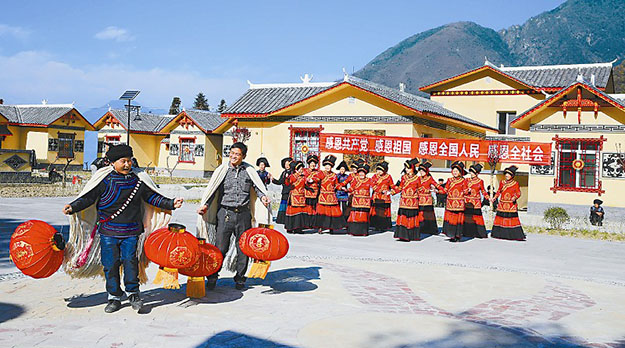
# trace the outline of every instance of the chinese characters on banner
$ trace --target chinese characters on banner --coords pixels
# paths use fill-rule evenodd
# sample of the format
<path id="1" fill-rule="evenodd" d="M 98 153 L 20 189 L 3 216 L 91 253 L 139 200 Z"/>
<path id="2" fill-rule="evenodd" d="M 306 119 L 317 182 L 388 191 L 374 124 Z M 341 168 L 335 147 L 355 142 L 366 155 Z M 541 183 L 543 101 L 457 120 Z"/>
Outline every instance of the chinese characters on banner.
<path id="1" fill-rule="evenodd" d="M 401 137 L 375 136 L 342 134 L 320 133 L 320 152 L 355 154 L 366 153 L 376 156 L 403 157 L 408 158 L 454 160 L 484 162 L 488 162 L 488 154 L 496 151 L 499 157 L 499 162 L 508 163 L 539 165 L 549 165 L 551 161 L 551 143 L 494 141 L 474 139 L 411 138 Z"/>

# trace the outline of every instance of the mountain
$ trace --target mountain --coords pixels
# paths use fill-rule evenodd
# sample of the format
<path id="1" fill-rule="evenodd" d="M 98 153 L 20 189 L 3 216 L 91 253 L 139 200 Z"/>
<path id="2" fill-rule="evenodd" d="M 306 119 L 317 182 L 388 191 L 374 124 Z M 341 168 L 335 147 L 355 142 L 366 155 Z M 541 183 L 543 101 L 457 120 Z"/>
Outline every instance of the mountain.
<path id="1" fill-rule="evenodd" d="M 604 62 L 625 58 L 625 22 L 620 17 L 625 11 L 625 0 L 569 0 L 553 10 L 540 14 L 523 23 L 498 32 L 471 22 L 459 22 L 446 25 L 411 36 L 380 54 L 355 74 L 356 76 L 396 88 L 400 82 L 405 83 L 407 92 L 418 93 L 419 87 L 463 72 L 483 65 L 486 58 L 495 65 L 541 65 Z"/>
<path id="2" fill-rule="evenodd" d="M 362 78 L 396 88 L 400 82 L 405 82 L 406 90 L 413 93 L 418 92 L 418 87 L 482 65 L 486 56 L 491 61 L 508 65 L 514 62 L 505 43 L 497 32 L 491 29 L 483 27 L 471 22 L 458 22 L 435 28 L 408 38 L 379 55 L 354 75 Z"/>

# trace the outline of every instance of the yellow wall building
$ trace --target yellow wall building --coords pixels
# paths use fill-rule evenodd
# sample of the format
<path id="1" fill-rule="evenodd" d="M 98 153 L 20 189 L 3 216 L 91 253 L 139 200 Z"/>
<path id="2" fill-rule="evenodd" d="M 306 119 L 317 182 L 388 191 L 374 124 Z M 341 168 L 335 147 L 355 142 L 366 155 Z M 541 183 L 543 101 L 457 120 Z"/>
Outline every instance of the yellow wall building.
<path id="1" fill-rule="evenodd" d="M 497 67 L 486 61 L 484 66 L 422 87 L 421 91 L 429 93 L 432 99 L 449 109 L 498 129 L 498 135 L 488 135 L 486 139 L 546 142 L 552 142 L 553 166 L 536 166 L 520 165 L 517 177 L 525 197 L 520 201 L 520 207 L 527 207 L 531 213 L 541 214 L 548 206 L 563 206 L 576 215 L 588 215 L 588 210 L 594 198 L 601 198 L 608 207 L 625 208 L 625 203 L 618 203 L 620 178 L 622 171 L 617 159 L 616 146 L 625 140 L 625 127 L 621 115 L 622 101 L 609 95 L 615 91 L 611 63 L 509 67 Z M 586 152 L 580 149 L 575 152 L 559 148 L 564 143 L 553 139 L 560 138 L 582 139 L 565 146 L 582 146 L 581 144 L 592 143 L 603 135 L 602 149 Z M 562 117 L 562 104 L 567 100 L 576 99 L 577 86 L 582 89 L 583 104 L 581 123 L 577 121 L 577 105 L 569 101 L 568 118 Z M 588 163 L 585 168 L 579 171 L 570 168 L 573 154 Z M 597 118 L 593 117 L 595 101 L 598 107 Z M 616 104 L 609 103 L 601 98 L 607 98 Z M 509 165 L 503 163 L 498 169 Z"/>
<path id="2" fill-rule="evenodd" d="M 309 154 L 318 154 L 322 158 L 326 153 L 319 153 L 319 133 L 362 133 L 374 131 L 387 136 L 453 138 L 483 138 L 487 132 L 496 132 L 494 128 L 451 111 L 433 101 L 405 92 L 346 75 L 342 81 L 327 83 L 314 83 L 303 79 L 304 83 L 286 84 L 250 84 L 250 88 L 221 115 L 238 121 L 238 128 L 246 128 L 252 133 L 247 143 L 248 149 L 247 162 L 254 164 L 258 157 L 267 157 L 272 167 L 270 171 L 277 177 L 280 173 L 280 159 L 289 156 L 302 160 Z M 405 158 L 387 157 L 393 178 L 399 179 Z M 232 137 L 224 137 L 226 148 L 232 144 Z M 445 167 L 445 161 L 433 161 L 436 166 Z M 309 148 L 309 153 L 301 152 L 304 144 Z M 338 155 L 339 162 L 343 156 Z M 449 175 L 440 174 L 445 178 Z"/>
<path id="3" fill-rule="evenodd" d="M 9 167 L 17 172 L 24 172 L 26 167 L 44 168 L 51 164 L 58 166 L 65 165 L 70 160 L 70 168 L 75 170 L 82 168 L 84 156 L 84 130 L 95 130 L 93 126 L 76 110 L 72 104 L 51 104 L 43 103 L 35 105 L 0 105 L 0 147 L 0 151 L 7 153 L 11 151 L 23 160 L 10 156 L 13 160 L 5 159 L 2 163 L 7 164 L 7 160 L 13 162 Z M 24 163 L 25 159 L 24 150 L 32 153 L 28 163 Z M 8 170 L 5 165 L 1 171 Z"/>
<path id="4" fill-rule="evenodd" d="M 171 170 L 174 176 L 200 177 L 209 175 L 221 162 L 221 154 L 223 134 L 230 126 L 227 119 L 223 118 L 218 114 L 199 110 L 184 110 L 177 115 L 156 115 L 148 113 L 139 113 L 131 112 L 130 123 L 130 144 L 133 148 L 134 155 L 141 167 L 153 168 L 158 172 L 167 173 Z M 95 124 L 98 134 L 98 154 L 103 157 L 108 144 L 126 143 L 127 137 L 128 112 L 126 110 L 110 109 Z"/>

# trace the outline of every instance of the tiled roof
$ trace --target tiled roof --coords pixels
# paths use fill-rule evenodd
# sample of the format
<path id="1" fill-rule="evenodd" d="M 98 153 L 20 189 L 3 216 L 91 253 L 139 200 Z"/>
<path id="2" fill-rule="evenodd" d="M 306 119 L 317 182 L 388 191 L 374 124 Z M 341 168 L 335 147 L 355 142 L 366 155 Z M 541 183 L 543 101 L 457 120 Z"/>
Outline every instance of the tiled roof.
<path id="1" fill-rule="evenodd" d="M 482 123 L 476 121 L 446 109 L 436 102 L 405 92 L 365 80 L 348 75 L 344 80 L 324 86 L 290 85 L 283 86 L 279 85 L 266 85 L 266 87 L 254 87 L 249 89 L 233 104 L 223 113 L 229 116 L 235 114 L 264 116 L 271 113 L 321 93 L 345 83 L 349 84 L 420 112 L 430 113 L 486 128 L 492 128 Z"/>
<path id="2" fill-rule="evenodd" d="M 595 86 L 602 88 L 606 88 L 612 69 L 612 63 L 600 63 L 596 64 L 580 64 L 562 65 L 540 66 L 500 67 L 498 69 L 532 86 L 539 88 L 561 88 L 569 85 L 577 80 L 578 75 L 582 74 L 586 81 L 590 81 L 594 73 L 595 82 Z"/>
<path id="3" fill-rule="evenodd" d="M 492 128 L 484 124 L 454 112 L 445 108 L 438 103 L 431 100 L 375 83 L 351 76 L 349 76 L 346 82 L 375 94 L 379 95 L 385 98 L 421 112 L 431 113 L 486 128 Z"/>
<path id="4" fill-rule="evenodd" d="M 214 131 L 229 120 L 227 118 L 223 118 L 220 114 L 202 110 L 198 110 L 193 109 L 183 111 L 190 117 L 201 127 L 205 130 L 209 132 Z"/>
<path id="5" fill-rule="evenodd" d="M 330 88 L 328 87 L 310 87 L 303 85 L 295 87 L 272 87 L 250 88 L 234 103 L 227 108 L 224 112 L 226 114 L 266 114 L 283 108 L 310 97 Z"/>
<path id="6" fill-rule="evenodd" d="M 131 120 L 130 125 L 132 131 L 148 132 L 155 133 L 159 132 L 167 123 L 173 119 L 177 115 L 159 115 L 148 113 L 139 113 L 139 120 L 136 119 L 136 112 L 131 112 L 130 115 Z M 111 109 L 109 112 L 121 123 L 123 127 L 127 129 L 128 111 L 124 109 Z"/>
<path id="7" fill-rule="evenodd" d="M 45 105 L 0 105 L 0 113 L 8 119 L 10 123 L 30 124 L 39 125 L 49 125 L 74 109 L 73 105 Z"/>

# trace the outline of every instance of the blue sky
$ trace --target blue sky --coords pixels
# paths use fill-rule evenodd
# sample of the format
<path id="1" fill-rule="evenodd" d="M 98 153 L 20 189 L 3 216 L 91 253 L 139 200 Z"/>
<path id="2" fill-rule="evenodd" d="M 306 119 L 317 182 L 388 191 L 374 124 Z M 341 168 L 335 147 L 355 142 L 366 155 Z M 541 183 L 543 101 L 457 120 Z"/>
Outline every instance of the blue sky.
<path id="1" fill-rule="evenodd" d="M 314 74 L 314 81 L 328 81 L 340 78 L 342 69 L 357 70 L 387 48 L 414 34 L 455 21 L 471 21 L 496 30 L 522 23 L 531 17 L 559 6 L 564 0 L 404 1 L 176 1 L 16 1 L 4 4 L 0 27 L 0 96 L 7 104 L 38 103 L 45 98 L 51 103 L 75 103 L 80 111 L 101 106 L 119 97 L 124 90 L 134 88 L 142 90 L 137 102 L 145 106 L 168 108 L 173 96 L 180 96 L 184 106 L 191 107 L 195 95 L 200 91 L 205 92 L 212 107 L 222 98 L 231 103 L 247 89 L 246 79 L 256 83 L 285 82 L 298 82 L 303 73 Z"/>

